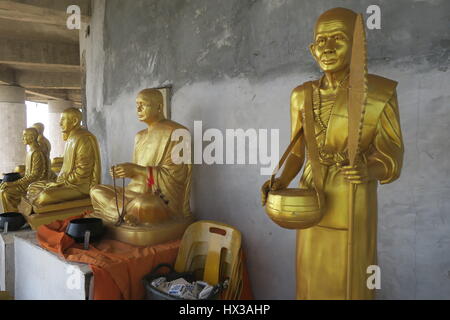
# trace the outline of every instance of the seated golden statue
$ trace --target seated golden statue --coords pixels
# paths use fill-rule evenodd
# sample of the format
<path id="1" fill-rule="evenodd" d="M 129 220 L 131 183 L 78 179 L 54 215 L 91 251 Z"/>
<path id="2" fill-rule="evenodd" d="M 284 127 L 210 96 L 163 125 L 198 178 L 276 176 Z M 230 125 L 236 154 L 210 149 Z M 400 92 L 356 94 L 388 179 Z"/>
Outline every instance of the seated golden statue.
<path id="1" fill-rule="evenodd" d="M 50 158 L 51 145 L 50 142 L 44 135 L 45 126 L 41 123 L 36 123 L 32 125 L 32 128 L 35 128 L 38 132 L 39 136 L 38 137 L 38 143 L 43 152 L 48 156 L 46 157 Z"/>
<path id="2" fill-rule="evenodd" d="M 25 173 L 26 167 L 25 165 L 20 165 L 16 166 L 13 172 L 15 173 L 19 173 L 21 177 L 24 177 Z"/>
<path id="3" fill-rule="evenodd" d="M 44 124 L 40 123 L 36 123 L 32 125 L 32 128 L 35 128 L 38 132 L 39 134 L 38 139 L 38 143 L 40 147 L 44 152 L 49 159 L 50 159 L 51 145 L 50 141 L 44 136 L 45 127 Z M 49 179 L 53 181 L 54 180 L 56 179 L 57 175 L 53 169 L 52 168 L 52 161 L 50 165 Z"/>
<path id="4" fill-rule="evenodd" d="M 34 128 L 28 128 L 23 131 L 23 143 L 29 146 L 29 151 L 26 156 L 26 160 L 25 171 L 22 178 L 14 182 L 5 182 L 0 185 L 0 192 L 1 204 L 3 208 L 2 212 L 17 212 L 18 210 L 17 206 L 20 203 L 21 197 L 25 195 L 30 184 L 43 179 L 48 179 L 49 175 L 49 159 L 43 150 L 39 147 L 38 140 L 38 131 Z"/>
<path id="5" fill-rule="evenodd" d="M 137 245 L 150 245 L 176 239 L 182 236 L 185 229 L 192 221 L 190 208 L 191 164 L 174 164 L 171 157 L 172 151 L 177 142 L 171 141 L 172 132 L 177 129 L 186 129 L 178 123 L 165 119 L 163 112 L 163 96 L 157 89 L 147 89 L 140 92 L 137 98 L 137 112 L 139 120 L 147 124 L 149 128 L 138 133 L 135 138 L 133 162 L 120 164 L 111 168 L 110 172 L 113 178 L 130 178 L 131 182 L 125 189 L 102 185 L 98 185 L 91 190 L 91 200 L 95 211 L 95 215 L 101 217 L 111 228 L 114 238 L 126 242 Z M 125 212 L 122 222 L 119 214 L 124 206 Z M 125 222 L 120 226 L 113 227 L 113 224 L 119 224 Z M 153 190 L 159 190 L 152 193 L 152 184 L 154 180 Z M 123 204 L 123 195 L 126 200 Z"/>
<path id="6" fill-rule="evenodd" d="M 89 198 L 89 194 L 90 188 L 100 182 L 101 174 L 101 168 L 99 148 L 96 137 L 87 130 L 81 127 L 82 115 L 81 111 L 75 108 L 69 108 L 62 113 L 60 123 L 65 143 L 64 160 L 62 168 L 55 182 L 45 181 L 40 181 L 30 185 L 27 195 L 27 201 L 34 207 L 41 207 L 60 203 L 64 202 Z"/>

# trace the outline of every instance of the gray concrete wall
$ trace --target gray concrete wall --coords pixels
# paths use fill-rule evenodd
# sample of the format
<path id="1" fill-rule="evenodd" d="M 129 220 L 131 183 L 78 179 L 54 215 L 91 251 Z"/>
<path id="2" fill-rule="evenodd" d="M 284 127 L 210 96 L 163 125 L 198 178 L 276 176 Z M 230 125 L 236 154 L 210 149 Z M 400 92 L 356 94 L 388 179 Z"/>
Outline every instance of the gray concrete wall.
<path id="1" fill-rule="evenodd" d="M 315 19 L 327 9 L 341 5 L 363 13 L 370 4 L 379 4 L 382 10 L 382 30 L 368 31 L 370 72 L 399 81 L 398 94 L 406 151 L 404 168 L 400 181 L 381 187 L 379 193 L 379 259 L 382 270 L 382 288 L 378 295 L 379 299 L 450 299 L 450 181 L 449 96 L 450 2 L 435 0 L 362 1 L 240 0 L 135 0 L 131 1 L 109 0 L 95 0 L 87 54 L 88 125 L 100 140 L 106 182 L 110 181 L 106 168 L 118 162 L 131 160 L 134 133 L 145 127 L 136 120 L 134 102 L 137 91 L 148 87 L 173 86 L 172 118 L 192 129 L 194 120 L 202 120 L 204 129 L 255 128 L 280 129 L 281 149 L 286 148 L 289 138 L 289 96 L 292 89 L 307 80 L 321 76 L 307 49 L 311 39 Z M 202 166 L 194 167 L 193 208 L 197 217 L 222 221 L 235 226 L 243 232 L 251 279 L 256 299 L 295 299 L 295 232 L 279 228 L 268 219 L 260 205 L 259 188 L 266 178 L 260 175 L 258 165 Z"/>

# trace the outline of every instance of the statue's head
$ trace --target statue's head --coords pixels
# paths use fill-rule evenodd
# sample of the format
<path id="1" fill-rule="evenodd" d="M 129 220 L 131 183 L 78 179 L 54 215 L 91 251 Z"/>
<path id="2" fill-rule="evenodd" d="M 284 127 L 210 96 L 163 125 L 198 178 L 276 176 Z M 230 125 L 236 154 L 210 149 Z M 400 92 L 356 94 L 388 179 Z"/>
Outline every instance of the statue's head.
<path id="1" fill-rule="evenodd" d="M 34 143 L 37 143 L 38 135 L 39 137 L 39 132 L 33 127 L 29 128 L 28 128 L 23 131 L 23 136 L 22 140 L 25 145 L 30 145 Z"/>
<path id="2" fill-rule="evenodd" d="M 41 136 L 42 135 L 43 135 L 45 128 L 44 124 L 40 123 L 36 123 L 32 125 L 32 128 L 35 128 Z"/>
<path id="3" fill-rule="evenodd" d="M 351 10 L 343 8 L 334 8 L 323 13 L 317 20 L 314 33 L 314 41 L 310 46 L 311 53 L 323 71 L 334 73 L 349 68 L 350 64 L 354 30 L 357 14 Z"/>
<path id="4" fill-rule="evenodd" d="M 164 114 L 163 110 L 164 102 L 162 94 L 158 89 L 143 89 L 138 95 L 136 99 L 136 103 L 137 113 L 139 120 L 148 123 L 150 123 L 164 119 Z"/>
<path id="5" fill-rule="evenodd" d="M 68 108 L 61 114 L 60 125 L 63 135 L 64 139 L 67 139 L 68 136 L 72 131 L 81 127 L 82 117 L 82 113 L 79 109 L 75 108 Z"/>

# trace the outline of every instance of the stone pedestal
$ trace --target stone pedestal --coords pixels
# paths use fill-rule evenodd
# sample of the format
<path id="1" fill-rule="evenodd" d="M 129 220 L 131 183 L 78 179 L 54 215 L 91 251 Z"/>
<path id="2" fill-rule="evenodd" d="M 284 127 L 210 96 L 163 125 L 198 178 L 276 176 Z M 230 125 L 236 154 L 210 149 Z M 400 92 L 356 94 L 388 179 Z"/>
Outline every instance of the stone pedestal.
<path id="1" fill-rule="evenodd" d="M 2 233 L 0 235 L 0 291 L 6 291 L 12 296 L 14 296 L 15 265 L 14 260 L 14 235 L 23 235 L 31 233 L 35 234 L 32 230 L 28 229 L 23 229 L 16 232 L 10 232 L 6 234 Z"/>
<path id="2" fill-rule="evenodd" d="M 15 235 L 15 300 L 85 300 L 89 299 L 90 293 L 92 274 L 90 267 L 85 264 L 74 263 L 65 261 L 57 255 L 47 251 L 39 246 L 37 242 L 35 233 L 24 235 Z"/>
<path id="3" fill-rule="evenodd" d="M 16 166 L 24 163 L 26 154 L 26 148 L 22 141 L 22 133 L 26 126 L 26 116 L 25 93 L 24 88 L 13 86 L 8 86 L 0 85 L 0 150 L 1 154 L 0 159 L 0 174 L 14 171 Z"/>
<path id="4" fill-rule="evenodd" d="M 49 136 L 48 138 L 51 144 L 51 151 L 50 158 L 61 157 L 63 156 L 65 143 L 62 137 L 61 129 L 59 124 L 60 122 L 61 113 L 68 108 L 73 107 L 73 103 L 71 101 L 59 100 L 49 100 L 48 103 L 48 128 Z"/>

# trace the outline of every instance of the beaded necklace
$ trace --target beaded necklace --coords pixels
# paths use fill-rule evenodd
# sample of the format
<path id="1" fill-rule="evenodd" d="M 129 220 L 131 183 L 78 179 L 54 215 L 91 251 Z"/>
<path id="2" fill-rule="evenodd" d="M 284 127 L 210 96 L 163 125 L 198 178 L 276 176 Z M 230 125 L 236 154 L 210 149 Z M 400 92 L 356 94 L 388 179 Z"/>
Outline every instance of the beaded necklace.
<path id="1" fill-rule="evenodd" d="M 336 100 L 337 94 L 333 94 L 332 97 L 333 101 L 334 101 L 329 114 L 326 124 L 322 121 L 322 107 L 321 109 L 322 101 L 320 91 L 324 77 L 323 76 L 320 80 L 318 88 L 315 90 L 316 92 L 314 95 L 313 109 L 315 118 L 322 130 L 326 132 L 327 128 L 328 128 L 332 113 L 336 103 Z M 338 84 L 338 88 L 343 88 L 343 86 L 344 82 L 348 79 L 349 75 L 348 73 Z"/>

